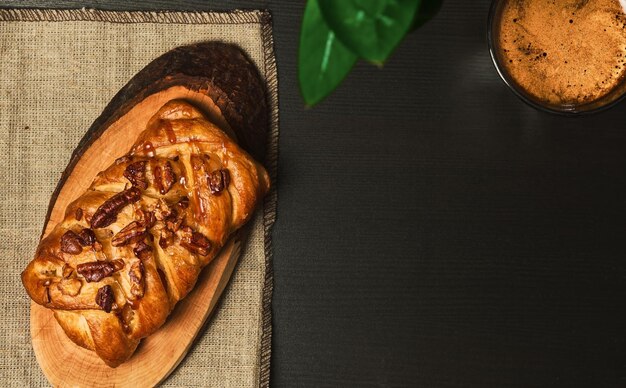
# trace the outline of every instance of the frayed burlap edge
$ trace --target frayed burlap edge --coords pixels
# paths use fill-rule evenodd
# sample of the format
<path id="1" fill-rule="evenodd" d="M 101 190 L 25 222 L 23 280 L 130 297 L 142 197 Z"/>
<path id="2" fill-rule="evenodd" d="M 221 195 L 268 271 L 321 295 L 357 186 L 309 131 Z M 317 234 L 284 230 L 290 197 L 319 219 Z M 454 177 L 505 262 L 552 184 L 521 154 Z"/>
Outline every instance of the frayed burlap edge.
<path id="1" fill-rule="evenodd" d="M 267 96 L 270 108 L 270 128 L 267 147 L 266 166 L 273 184 L 265 200 L 264 207 L 264 237 L 265 259 L 265 277 L 262 304 L 262 323 L 259 385 L 263 388 L 269 387 L 272 329 L 272 311 L 271 306 L 273 287 L 273 258 L 271 230 L 276 218 L 277 206 L 278 131 L 278 115 L 279 111 L 278 98 L 278 81 L 273 39 L 271 14 L 267 12 L 262 12 L 262 36 L 264 55 L 265 72 Z"/>
<path id="2" fill-rule="evenodd" d="M 117 23 L 139 23 L 224 24 L 260 23 L 262 28 L 262 39 L 267 97 L 270 108 L 270 128 L 267 141 L 267 154 L 265 164 L 273 184 L 271 189 L 264 201 L 264 229 L 265 273 L 261 309 L 262 318 L 259 381 L 259 387 L 264 388 L 269 387 L 272 331 L 272 317 L 271 304 L 273 288 L 272 244 L 271 231 L 276 218 L 277 204 L 277 188 L 278 144 L 278 82 L 272 30 L 272 20 L 270 12 L 258 10 L 249 11 L 237 10 L 226 12 L 150 12 L 132 11 L 124 12 L 87 9 L 64 10 L 48 9 L 0 9 L 0 21 L 48 22 L 63 21 L 87 21 Z"/>
<path id="3" fill-rule="evenodd" d="M 0 9 L 0 21 L 51 22 L 74 21 L 88 21 L 118 23 L 135 23 L 198 24 L 234 24 L 271 22 L 268 11 L 254 10 L 249 11 L 241 10 L 236 10 L 224 12 L 188 12 L 154 11 L 147 12 L 139 11 L 107 11 L 92 9 Z"/>

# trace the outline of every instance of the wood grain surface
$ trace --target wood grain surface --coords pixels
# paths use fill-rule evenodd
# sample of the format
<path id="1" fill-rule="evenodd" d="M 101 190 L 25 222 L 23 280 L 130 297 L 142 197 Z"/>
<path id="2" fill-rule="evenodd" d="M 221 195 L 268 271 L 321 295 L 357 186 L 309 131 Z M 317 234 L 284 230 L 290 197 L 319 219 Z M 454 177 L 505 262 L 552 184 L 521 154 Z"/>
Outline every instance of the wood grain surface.
<path id="1" fill-rule="evenodd" d="M 272 380 L 273 387 L 622 387 L 626 385 L 626 268 L 624 236 L 626 225 L 626 104 L 583 119 L 568 119 L 538 112 L 520 102 L 503 84 L 492 66 L 485 37 L 489 0 L 445 0 L 439 15 L 405 40 L 382 70 L 361 62 L 332 96 L 314 109 L 306 109 L 298 94 L 296 61 L 299 29 L 304 2 L 268 1 L 82 1 L 21 0 L 19 6 L 97 7 L 107 9 L 196 9 L 269 8 L 273 14 L 280 92 L 280 146 L 277 221 L 273 230 L 274 270 Z M 0 0 L 3 6 L 18 6 L 16 1 Z"/>

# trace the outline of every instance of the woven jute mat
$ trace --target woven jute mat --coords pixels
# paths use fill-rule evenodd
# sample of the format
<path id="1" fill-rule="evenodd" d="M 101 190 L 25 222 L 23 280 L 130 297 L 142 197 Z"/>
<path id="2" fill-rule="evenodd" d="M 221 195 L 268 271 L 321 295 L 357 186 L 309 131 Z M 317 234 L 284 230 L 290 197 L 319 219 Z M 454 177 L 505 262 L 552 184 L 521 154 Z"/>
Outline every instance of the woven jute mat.
<path id="1" fill-rule="evenodd" d="M 260 11 L 240 11 L 213 13 L 157 12 L 110 12 L 84 10 L 0 10 L 0 172 L 2 179 L 0 186 L 0 298 L 2 331 L 0 335 L 0 387 L 47 386 L 48 382 L 38 366 L 32 349 L 29 328 L 30 301 L 21 284 L 19 274 L 32 258 L 39 239 L 50 197 L 74 149 L 85 132 L 118 90 L 136 73 L 153 59 L 175 47 L 201 41 L 218 40 L 239 45 L 255 63 L 266 81 L 271 112 L 271 129 L 268 139 L 269 156 L 265 164 L 273 178 L 274 188 L 252 221 L 252 232 L 240 261 L 217 309 L 184 360 L 165 382 L 164 386 L 195 387 L 199 386 L 244 387 L 268 386 L 271 339 L 271 302 L 272 282 L 270 230 L 274 222 L 276 206 L 276 172 L 278 127 L 277 78 L 273 47 L 271 19 L 269 13 Z"/>

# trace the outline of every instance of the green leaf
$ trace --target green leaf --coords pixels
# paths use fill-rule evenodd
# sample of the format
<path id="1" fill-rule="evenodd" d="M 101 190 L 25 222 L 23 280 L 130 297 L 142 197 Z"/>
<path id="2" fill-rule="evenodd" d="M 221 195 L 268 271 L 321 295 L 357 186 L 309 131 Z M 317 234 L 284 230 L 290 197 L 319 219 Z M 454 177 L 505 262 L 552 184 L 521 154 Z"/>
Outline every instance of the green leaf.
<path id="1" fill-rule="evenodd" d="M 410 30 L 412 32 L 420 27 L 436 15 L 442 6 L 443 0 L 422 0 L 420 5 L 418 8 Z"/>
<path id="2" fill-rule="evenodd" d="M 334 32 L 330 30 L 321 15 L 317 0 L 308 0 L 305 10 L 301 29 L 299 51 L 299 80 L 301 93 L 307 105 L 311 106 L 319 102 L 333 91 L 341 82 L 350 71 L 358 57 L 345 47 L 336 37 Z"/>
<path id="3" fill-rule="evenodd" d="M 384 62 L 397 46 L 409 30 L 413 21 L 416 11 L 421 1 L 417 0 L 318 0 L 321 12 L 330 29 L 335 32 L 340 41 L 348 48 L 363 58 L 378 64 Z"/>

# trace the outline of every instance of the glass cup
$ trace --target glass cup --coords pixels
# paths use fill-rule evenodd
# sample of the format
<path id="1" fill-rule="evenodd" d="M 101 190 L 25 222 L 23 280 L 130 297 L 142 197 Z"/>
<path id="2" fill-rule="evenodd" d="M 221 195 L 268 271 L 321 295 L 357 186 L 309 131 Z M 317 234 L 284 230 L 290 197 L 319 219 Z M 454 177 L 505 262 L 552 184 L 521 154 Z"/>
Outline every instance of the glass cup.
<path id="1" fill-rule="evenodd" d="M 494 65 L 501 78 L 504 82 L 522 101 L 535 108 L 542 111 L 569 116 L 578 116 L 602 111 L 615 105 L 623 99 L 626 95 L 626 80 L 623 80 L 615 85 L 609 92 L 593 100 L 580 103 L 566 103 L 556 104 L 549 101 L 538 98 L 527 91 L 512 77 L 504 62 L 503 52 L 500 46 L 499 41 L 502 14 L 504 6 L 509 0 L 493 0 L 489 11 L 488 22 L 487 37 L 490 54 Z"/>

